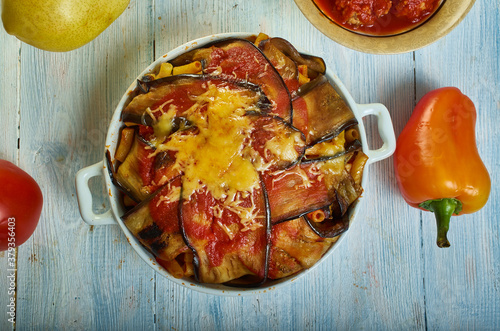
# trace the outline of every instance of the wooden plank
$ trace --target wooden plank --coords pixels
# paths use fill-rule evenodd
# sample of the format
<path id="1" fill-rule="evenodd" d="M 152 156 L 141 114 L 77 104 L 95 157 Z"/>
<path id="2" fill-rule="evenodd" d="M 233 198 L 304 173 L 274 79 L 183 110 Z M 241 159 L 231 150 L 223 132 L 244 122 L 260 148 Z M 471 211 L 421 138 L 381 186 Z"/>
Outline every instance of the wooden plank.
<path id="1" fill-rule="evenodd" d="M 31 242 L 19 249 L 18 306 L 18 329 L 126 329 L 131 328 L 146 329 L 152 325 L 154 316 L 148 308 L 153 300 L 153 270 L 137 267 L 142 265 L 117 226 L 101 226 L 89 227 L 80 217 L 75 196 L 74 178 L 77 171 L 103 159 L 105 137 L 110 118 L 121 96 L 138 74 L 137 70 L 152 61 L 152 51 L 150 23 L 150 7 L 148 3 L 132 2 L 129 9 L 98 38 L 80 49 L 66 53 L 54 53 L 44 52 L 23 44 L 21 56 L 21 164 L 38 178 L 46 200 L 40 224 Z M 108 208 L 101 180 L 97 178 L 93 184 L 96 200 L 95 206 L 99 211 Z"/>
<path id="2" fill-rule="evenodd" d="M 0 142 L 2 142 L 0 149 L 0 159 L 7 160 L 17 165 L 18 163 L 18 134 L 19 114 L 18 95 L 19 87 L 18 83 L 19 71 L 19 43 L 16 38 L 7 34 L 4 29 L 0 29 L 0 45 L 2 45 L 2 50 L 0 53 L 0 71 L 2 74 L 2 79 L 0 79 L 0 111 L 1 117 Z M 8 321 L 15 315 L 6 315 L 11 312 L 7 305 L 11 303 L 11 298 L 15 298 L 11 288 L 11 278 L 15 282 L 17 278 L 17 272 L 9 269 L 16 269 L 17 265 L 12 268 L 9 264 L 9 252 L 0 252 L 0 284 L 2 284 L 0 292 L 0 301 L 3 316 L 0 320 L 0 330 L 14 330 L 14 323 Z M 14 277 L 10 276 L 14 273 Z"/>
<path id="3" fill-rule="evenodd" d="M 416 54 L 417 94 L 419 98 L 431 89 L 446 86 L 456 86 L 475 103 L 477 110 L 476 137 L 480 155 L 490 172 L 492 183 L 492 192 L 488 203 L 482 210 L 476 213 L 452 218 L 448 237 L 452 247 L 446 249 L 438 249 L 435 244 L 436 229 L 433 214 L 423 212 L 423 242 L 425 261 L 425 287 L 428 325 L 429 329 L 469 329 L 492 330 L 500 328 L 500 292 L 499 287 L 500 263 L 498 215 L 499 193 L 495 188 L 499 182 L 498 173 L 499 147 L 500 135 L 496 125 L 500 120 L 500 72 L 499 47 L 500 33 L 498 27 L 500 12 L 497 2 L 492 0 L 476 1 L 472 10 L 462 23 L 444 39 Z"/>

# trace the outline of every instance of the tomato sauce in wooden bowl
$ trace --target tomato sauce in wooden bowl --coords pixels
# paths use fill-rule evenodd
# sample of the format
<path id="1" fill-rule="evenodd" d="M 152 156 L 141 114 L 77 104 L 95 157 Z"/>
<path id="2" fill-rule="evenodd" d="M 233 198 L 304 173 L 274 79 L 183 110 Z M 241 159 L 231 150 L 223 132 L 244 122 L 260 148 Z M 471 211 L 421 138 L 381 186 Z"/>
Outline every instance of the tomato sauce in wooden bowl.
<path id="1" fill-rule="evenodd" d="M 422 24 L 436 12 L 444 1 L 440 0 L 312 0 L 324 15 L 337 24 L 348 30 L 362 34 L 380 36 L 386 36 L 399 34 L 410 30 Z"/>

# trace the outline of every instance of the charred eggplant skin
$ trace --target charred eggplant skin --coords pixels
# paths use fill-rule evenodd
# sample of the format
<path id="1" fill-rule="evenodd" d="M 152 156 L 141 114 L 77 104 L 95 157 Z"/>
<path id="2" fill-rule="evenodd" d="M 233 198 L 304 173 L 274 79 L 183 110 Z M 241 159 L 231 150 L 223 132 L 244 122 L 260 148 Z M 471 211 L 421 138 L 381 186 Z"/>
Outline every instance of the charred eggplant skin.
<path id="1" fill-rule="evenodd" d="M 257 92 L 262 92 L 262 89 L 259 85 L 242 79 L 221 77 L 217 75 L 203 74 L 180 74 L 178 75 L 169 76 L 153 80 L 138 80 L 138 87 L 140 84 L 145 92 L 143 93 L 148 93 L 151 87 L 156 87 L 160 85 L 167 84 L 171 84 L 182 79 L 190 79 L 207 81 L 212 80 L 224 80 L 233 84 L 237 86 Z"/>

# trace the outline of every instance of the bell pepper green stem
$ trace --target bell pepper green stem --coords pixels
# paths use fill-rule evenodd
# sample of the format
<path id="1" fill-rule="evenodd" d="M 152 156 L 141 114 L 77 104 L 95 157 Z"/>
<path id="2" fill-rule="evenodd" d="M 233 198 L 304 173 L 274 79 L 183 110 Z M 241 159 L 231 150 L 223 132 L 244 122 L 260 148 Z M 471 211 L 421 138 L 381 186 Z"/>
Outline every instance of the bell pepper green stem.
<path id="1" fill-rule="evenodd" d="M 429 200 L 422 202 L 419 207 L 429 211 L 434 212 L 436 218 L 437 228 L 437 246 L 441 248 L 449 247 L 450 244 L 447 238 L 447 233 L 449 229 L 449 225 L 452 214 L 459 214 L 462 209 L 462 203 L 458 199 L 452 198 L 445 198 L 439 199 Z"/>

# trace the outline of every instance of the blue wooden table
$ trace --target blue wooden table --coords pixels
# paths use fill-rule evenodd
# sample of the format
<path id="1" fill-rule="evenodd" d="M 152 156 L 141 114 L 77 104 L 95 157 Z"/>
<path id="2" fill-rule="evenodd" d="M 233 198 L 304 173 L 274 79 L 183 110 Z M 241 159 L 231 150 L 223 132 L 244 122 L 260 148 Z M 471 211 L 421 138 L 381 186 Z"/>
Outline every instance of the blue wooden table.
<path id="1" fill-rule="evenodd" d="M 334 329 L 417 330 L 500 329 L 500 243 L 498 174 L 500 158 L 500 6 L 497 0 L 478 0 L 466 18 L 446 37 L 418 51 L 397 55 L 370 55 L 351 50 L 333 42 L 314 28 L 291 0 L 219 1 L 179 0 L 133 1 L 117 21 L 94 41 L 77 50 L 65 53 L 44 52 L 22 43 L 0 28 L 0 158 L 14 162 L 31 174 L 41 186 L 45 201 L 39 226 L 30 240 L 17 249 L 15 326 L 8 321 L 9 283 L 6 253 L 0 254 L 0 330 L 61 329 L 116 330 L 326 330 Z M 328 65 L 340 78 L 358 103 L 382 102 L 389 109 L 397 136 L 401 132 L 417 101 L 429 90 L 445 86 L 457 86 L 474 101 L 478 112 L 476 137 L 480 153 L 491 175 L 492 190 L 489 202 L 479 213 L 453 218 L 449 237 L 452 246 L 447 249 L 436 248 L 434 216 L 406 206 L 398 191 L 391 158 L 373 165 L 365 192 L 366 201 L 346 237 L 332 256 L 306 276 L 279 290 L 247 297 L 220 297 L 199 293 L 172 283 L 151 270 L 132 249 L 118 226 L 90 226 L 81 221 L 75 194 L 75 175 L 78 170 L 102 160 L 107 126 L 118 101 L 131 82 L 149 63 L 169 50 L 192 39 L 215 33 L 236 31 L 261 32 L 285 38 L 300 48 L 323 57 Z M 374 145 L 379 143 L 376 125 L 368 120 L 368 136 Z M 105 210 L 109 207 L 104 191 L 94 210 Z M 104 189 L 99 179 L 90 183 L 97 194 Z"/>

